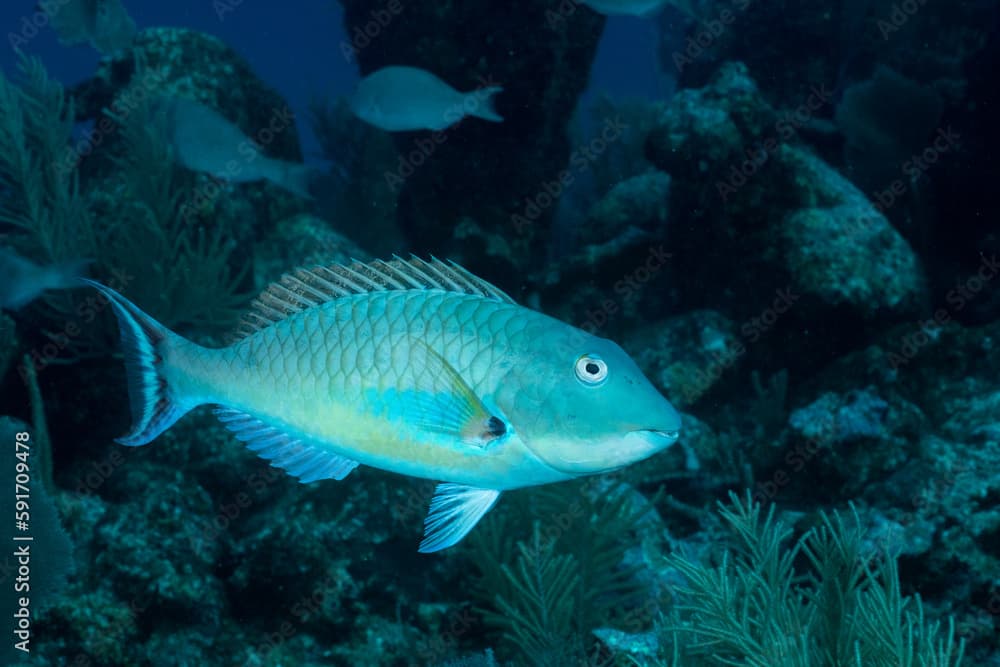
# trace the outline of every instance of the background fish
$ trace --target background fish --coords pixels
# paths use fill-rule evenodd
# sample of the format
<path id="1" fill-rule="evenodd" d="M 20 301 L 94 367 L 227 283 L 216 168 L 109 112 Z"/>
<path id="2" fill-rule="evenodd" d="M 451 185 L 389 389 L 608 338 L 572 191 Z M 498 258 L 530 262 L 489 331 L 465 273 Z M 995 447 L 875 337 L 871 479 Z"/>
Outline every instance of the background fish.
<path id="1" fill-rule="evenodd" d="M 235 125 L 215 110 L 193 99 L 177 97 L 159 97 L 154 104 L 154 109 L 164 113 L 167 136 L 177 161 L 188 169 L 208 173 L 222 180 L 233 182 L 248 182 L 267 180 L 304 198 L 311 198 L 310 185 L 318 174 L 309 166 L 267 157 L 262 148 Z"/>
<path id="2" fill-rule="evenodd" d="M 503 490 L 555 482 L 620 468 L 656 453 L 676 441 L 681 418 L 619 346 L 516 304 L 499 290 L 456 265 L 414 259 L 297 271 L 265 291 L 245 320 L 243 339 L 225 349 L 205 349 L 165 329 L 112 289 L 90 282 L 110 299 L 119 322 L 130 383 L 133 431 L 118 441 L 129 446 L 147 444 L 193 407 L 207 403 L 219 404 L 218 418 L 255 452 L 305 482 L 328 478 L 343 479 L 360 463 L 408 475 L 441 480 L 427 518 L 421 552 L 437 551 L 459 542 L 494 504 Z"/>
<path id="3" fill-rule="evenodd" d="M 44 266 L 38 265 L 20 256 L 10 248 L 0 248 L 0 309 L 16 310 L 28 304 L 47 290 L 80 287 L 78 280 L 85 272 L 89 260 L 76 260 Z"/>
<path id="4" fill-rule="evenodd" d="M 102 53 L 110 55 L 124 51 L 132 45 L 136 32 L 136 25 L 119 0 L 60 0 L 40 3 L 40 7 L 48 16 L 62 43 L 66 45 L 73 45 L 88 42 L 96 49 Z"/>
<path id="5" fill-rule="evenodd" d="M 493 96 L 504 89 L 498 86 L 482 88 L 465 93 L 459 92 L 430 72 L 415 67 L 389 66 L 372 73 L 360 82 L 350 102 L 351 109 L 361 119 L 384 130 L 390 131 L 443 130 L 467 116 L 473 116 L 493 122 L 503 122 L 493 107 Z"/>

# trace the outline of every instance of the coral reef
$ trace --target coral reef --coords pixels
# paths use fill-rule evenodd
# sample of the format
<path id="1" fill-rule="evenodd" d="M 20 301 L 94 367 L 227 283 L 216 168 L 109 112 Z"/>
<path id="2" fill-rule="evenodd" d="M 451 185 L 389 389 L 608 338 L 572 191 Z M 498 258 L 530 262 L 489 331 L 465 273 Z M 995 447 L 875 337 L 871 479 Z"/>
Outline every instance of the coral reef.
<path id="1" fill-rule="evenodd" d="M 641 369 L 676 406 L 683 408 L 694 404 L 708 392 L 721 380 L 726 370 L 736 365 L 746 350 L 737 332 L 735 324 L 719 313 L 712 311 L 701 310 L 689 312 L 633 330 L 623 341 L 623 347 L 632 352 Z"/>
<path id="2" fill-rule="evenodd" d="M 815 1 L 794 3 L 788 1 L 764 11 L 755 2 L 710 0 L 699 9 L 704 22 L 692 25 L 683 45 L 662 44 L 660 56 L 665 70 L 679 73 L 681 87 L 700 87 L 706 84 L 725 61 L 743 61 L 756 77 L 768 72 L 765 94 L 769 102 L 780 108 L 795 109 L 808 97 L 813 86 L 825 85 L 830 91 L 843 87 L 852 77 L 864 78 L 879 64 L 890 66 L 906 75 L 916 74 L 926 81 L 949 80 L 961 86 L 962 62 L 983 47 L 986 35 L 972 26 L 988 24 L 994 19 L 989 3 L 974 3 L 952 8 L 917 2 L 904 9 L 894 0 L 844 0 L 832 4 Z"/>
<path id="3" fill-rule="evenodd" d="M 86 176 L 103 173 L 108 158 L 127 151 L 104 110 L 110 110 L 113 117 L 126 120 L 147 107 L 150 101 L 160 96 L 177 96 L 195 99 L 218 111 L 258 145 L 266 156 L 296 163 L 302 159 L 295 116 L 285 100 L 255 74 L 245 60 L 224 42 L 210 35 L 182 28 L 146 28 L 138 32 L 129 59 L 104 59 L 92 78 L 78 85 L 71 91 L 76 105 L 76 120 L 94 120 L 94 131 L 64 159 L 81 162 L 81 171 Z M 235 184 L 224 187 L 205 174 L 197 174 L 183 203 L 203 217 L 226 222 L 238 242 L 245 243 L 255 227 L 265 230 L 275 221 L 305 211 L 302 201 L 270 183 Z M 250 154 L 240 153 L 240 160 L 251 159 Z M 243 165 L 237 164 L 231 167 L 237 172 Z"/>
<path id="4" fill-rule="evenodd" d="M 555 299 L 558 291 L 580 282 L 583 278 L 603 275 L 611 269 L 628 261 L 637 253 L 645 253 L 654 244 L 662 242 L 668 215 L 670 176 L 656 171 L 628 178 L 615 184 L 606 195 L 592 205 L 578 228 L 572 231 L 572 250 L 567 250 L 560 260 L 547 266 L 541 281 L 547 288 L 547 297 Z"/>
<path id="5" fill-rule="evenodd" d="M 50 79 L 38 60 L 22 59 L 21 67 L 24 82 L 19 88 L 3 78 L 0 98 L 4 119 L 0 140 L 3 150 L 0 180 L 9 193 L 0 204 L 0 226 L 12 233 L 12 242 L 43 262 L 58 262 L 83 257 L 93 260 L 92 274 L 131 294 L 167 325 L 228 326 L 234 317 L 232 304 L 243 301 L 239 285 L 242 274 L 229 265 L 234 246 L 232 229 L 219 220 L 210 232 L 197 228 L 184 206 L 192 197 L 192 183 L 174 172 L 165 143 L 149 126 L 145 107 L 135 107 L 116 133 L 126 152 L 110 161 L 116 170 L 82 184 L 75 160 L 80 156 L 69 146 L 75 107 L 58 82 Z M 42 312 L 55 334 L 56 356 L 89 356 L 108 349 L 114 337 L 109 329 L 94 325 L 95 305 L 74 293 L 60 292 L 43 298 Z M 42 367 L 52 359 L 34 359 Z"/>
<path id="6" fill-rule="evenodd" d="M 785 330 L 805 325 L 820 328 L 835 321 L 841 328 L 864 327 L 867 320 L 901 317 L 915 313 L 927 293 L 920 261 L 908 243 L 851 183 L 801 144 L 789 143 L 778 113 L 765 102 L 742 64 L 725 64 L 706 88 L 680 91 L 647 142 L 649 160 L 672 176 L 671 211 L 687 211 L 689 220 L 678 220 L 671 233 L 671 244 L 686 249 L 669 263 L 669 274 L 683 305 L 723 304 L 723 313 L 742 323 L 740 329 L 747 340 L 749 358 L 765 365 L 769 362 L 757 341 L 766 337 L 769 344 L 781 346 Z M 805 356 L 813 360 L 841 352 L 852 342 L 843 340 L 841 348 L 825 339 L 821 347 L 782 348 L 783 365 L 792 368 Z"/>
<path id="7" fill-rule="evenodd" d="M 925 619 L 922 601 L 902 596 L 896 554 L 867 548 L 859 517 L 820 514 L 816 526 L 806 531 L 791 547 L 785 545 L 793 531 L 774 517 L 774 506 L 766 513 L 749 499 L 740 500 L 733 495 L 729 506 L 722 506 L 721 513 L 735 539 L 718 566 L 707 566 L 676 553 L 667 560 L 683 578 L 671 615 L 662 623 L 658 659 L 648 659 L 650 639 L 642 637 L 627 648 L 637 664 L 686 666 L 742 664 L 793 667 L 912 664 L 949 666 L 962 664 L 964 643 L 956 639 L 954 625 L 944 627 Z M 796 560 L 808 562 L 807 571 L 800 572 Z"/>
<path id="8" fill-rule="evenodd" d="M 803 207 L 788 213 L 777 231 L 793 288 L 808 296 L 814 295 L 828 306 L 847 305 L 869 318 L 881 311 L 912 313 L 925 288 L 919 260 L 907 243 L 850 183 L 810 153 L 785 146 L 775 155 L 775 166 L 794 176 L 784 194 Z"/>
<path id="9" fill-rule="evenodd" d="M 486 4 L 429 6 L 402 4 L 373 38 L 358 41 L 375 12 L 391 13 L 381 1 L 344 0 L 345 28 L 353 40 L 346 55 L 357 61 L 362 77 L 386 65 L 404 63 L 431 71 L 459 90 L 498 85 L 505 89 L 498 99 L 498 111 L 506 120 L 500 125 L 468 120 L 441 133 L 405 133 L 394 137 L 399 157 L 393 172 L 403 230 L 415 253 L 431 252 L 476 265 L 483 276 L 509 288 L 509 279 L 533 267 L 543 256 L 554 210 L 552 196 L 542 187 L 547 182 L 558 184 L 572 149 L 565 129 L 587 80 L 604 18 L 575 5 L 566 13 L 557 1 L 516 0 L 499 15 Z M 474 222 L 469 232 L 456 238 L 455 231 L 463 218 Z M 530 100 L 531 104 L 519 105 L 517 100 Z M 509 253 L 496 251 L 509 246 Z"/>
<path id="10" fill-rule="evenodd" d="M 628 544 L 622 538 L 649 508 L 636 504 L 627 486 L 600 479 L 580 484 L 576 483 L 530 491 L 517 500 L 518 507 L 498 514 L 474 539 L 472 551 L 481 577 L 476 589 L 484 604 L 489 605 L 484 620 L 504 633 L 505 649 L 515 652 L 522 663 L 536 665 L 576 665 L 595 657 L 588 638 L 589 631 L 615 622 L 631 629 L 651 622 L 652 609 L 642 606 L 643 589 L 636 577 L 638 567 L 625 561 Z"/>
<path id="11" fill-rule="evenodd" d="M 944 293 L 976 266 L 976 255 L 985 248 L 995 253 L 998 242 L 980 213 L 991 205 L 981 197 L 990 184 L 991 147 L 996 128 L 981 113 L 995 101 L 995 87 L 989 84 L 998 58 L 997 8 L 993 2 L 953 5 L 889 0 L 845 0 L 836 3 L 804 2 L 762 6 L 754 2 L 708 0 L 699 7 L 700 21 L 692 24 L 680 42 L 662 41 L 660 56 L 664 71 L 676 73 L 683 88 L 699 88 L 709 83 L 728 60 L 744 63 L 765 97 L 785 122 L 783 130 L 811 140 L 834 167 L 857 177 L 856 185 L 872 199 L 912 245 L 922 252 L 934 292 Z M 984 323 L 997 311 L 997 303 L 982 303 L 962 316 Z M 879 102 L 862 107 L 854 97 L 860 92 Z M 944 148 L 937 139 L 942 131 L 952 138 Z M 872 140 L 858 146 L 859 131 Z M 983 141 L 962 141 L 971 136 L 981 137 Z M 836 117 L 842 133 L 831 123 Z"/>

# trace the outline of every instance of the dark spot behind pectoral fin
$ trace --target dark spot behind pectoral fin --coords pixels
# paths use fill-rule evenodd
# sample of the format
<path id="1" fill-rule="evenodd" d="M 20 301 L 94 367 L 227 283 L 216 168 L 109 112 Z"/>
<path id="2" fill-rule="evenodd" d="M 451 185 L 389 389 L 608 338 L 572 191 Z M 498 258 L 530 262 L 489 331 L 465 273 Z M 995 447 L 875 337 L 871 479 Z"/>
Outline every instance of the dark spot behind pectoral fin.
<path id="1" fill-rule="evenodd" d="M 435 552 L 452 546 L 465 537 L 486 513 L 493 507 L 500 495 L 500 491 L 450 483 L 442 483 L 437 486 L 428 515 L 425 520 L 425 534 L 419 548 L 419 552 L 428 553 Z"/>
<path id="2" fill-rule="evenodd" d="M 214 411 L 225 427 L 229 430 L 252 451 L 270 461 L 271 465 L 281 468 L 304 483 L 330 478 L 338 480 L 344 479 L 359 463 L 331 452 L 313 443 L 294 438 L 275 427 L 269 425 L 247 414 L 227 408 L 219 408 Z"/>
<path id="3" fill-rule="evenodd" d="M 420 339 L 410 337 L 401 342 L 411 349 L 409 376 L 405 379 L 414 389 L 399 396 L 403 417 L 407 424 L 421 430 L 445 435 L 477 448 L 485 448 L 506 434 L 508 430 L 507 424 L 499 417 L 492 415 L 481 399 L 452 365 Z"/>

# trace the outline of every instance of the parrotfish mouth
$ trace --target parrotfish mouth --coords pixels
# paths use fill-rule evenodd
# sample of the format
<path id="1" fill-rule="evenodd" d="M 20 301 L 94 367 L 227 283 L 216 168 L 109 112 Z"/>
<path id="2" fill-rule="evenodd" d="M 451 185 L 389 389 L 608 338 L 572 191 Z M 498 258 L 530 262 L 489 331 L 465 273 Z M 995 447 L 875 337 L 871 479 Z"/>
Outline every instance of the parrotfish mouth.
<path id="1" fill-rule="evenodd" d="M 666 447 L 674 443 L 679 437 L 679 430 L 675 429 L 668 430 L 664 429 L 641 429 L 631 432 L 626 435 L 631 435 L 636 434 L 642 437 L 652 444 L 662 447 Z"/>
<path id="2" fill-rule="evenodd" d="M 679 439 L 679 429 L 673 428 L 650 428 L 634 430 L 626 433 L 623 439 L 623 446 L 619 451 L 619 456 L 631 462 L 635 462 L 649 457 L 670 447 Z"/>
<path id="3" fill-rule="evenodd" d="M 588 447 L 582 451 L 578 445 L 567 447 L 545 447 L 537 450 L 528 444 L 529 449 L 543 462 L 559 472 L 574 475 L 579 475 L 612 472 L 647 458 L 667 448 L 679 439 L 679 429 L 661 428 L 650 428 L 627 431 L 617 438 L 611 440 L 599 447 Z"/>

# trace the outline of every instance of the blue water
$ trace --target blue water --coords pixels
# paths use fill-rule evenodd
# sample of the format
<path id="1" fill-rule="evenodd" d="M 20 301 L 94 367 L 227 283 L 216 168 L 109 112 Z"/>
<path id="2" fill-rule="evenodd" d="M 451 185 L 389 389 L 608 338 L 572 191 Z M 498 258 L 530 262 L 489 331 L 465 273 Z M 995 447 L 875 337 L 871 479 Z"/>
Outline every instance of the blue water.
<path id="1" fill-rule="evenodd" d="M 300 2 L 292 6 L 247 2 L 216 7 L 206 0 L 181 0 L 169 4 L 146 2 L 130 3 L 129 11 L 138 27 L 177 26 L 198 30 L 222 39 L 246 59 L 262 79 L 279 91 L 297 115 L 304 117 L 311 99 L 349 95 L 359 79 L 357 68 L 343 57 L 339 45 L 348 37 L 343 26 L 343 12 L 338 2 Z M 655 59 L 657 27 L 650 22 L 630 17 L 615 17 L 606 28 L 592 72 L 590 88 L 585 101 L 601 93 L 627 98 L 659 99 L 670 93 Z M 0 9 L 0 23 L 18 37 L 35 34 L 21 50 L 40 58 L 54 77 L 70 86 L 90 76 L 100 56 L 86 44 L 68 48 L 60 44 L 54 31 L 25 3 L 5 3 Z M 302 148 L 307 159 L 317 159 L 320 147 L 308 124 L 300 125 Z M 10 74 L 18 62 L 8 35 L 5 48 L 0 49 L 0 69 Z"/>

